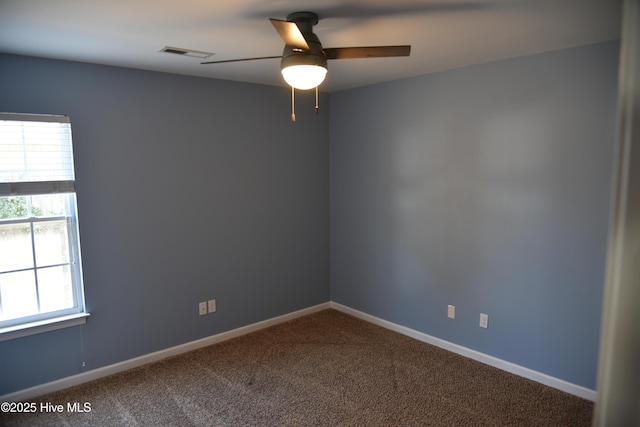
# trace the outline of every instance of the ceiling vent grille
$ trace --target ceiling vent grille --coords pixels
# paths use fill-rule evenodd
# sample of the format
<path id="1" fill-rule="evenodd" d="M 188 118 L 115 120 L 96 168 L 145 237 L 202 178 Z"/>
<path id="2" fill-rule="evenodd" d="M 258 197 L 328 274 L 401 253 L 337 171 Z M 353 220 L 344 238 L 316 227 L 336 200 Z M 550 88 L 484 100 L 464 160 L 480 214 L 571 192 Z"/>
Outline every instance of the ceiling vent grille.
<path id="1" fill-rule="evenodd" d="M 200 58 L 200 59 L 209 58 L 215 54 L 212 52 L 200 51 L 194 50 L 175 47 L 170 46 L 166 46 L 158 52 L 161 52 L 179 55 Z"/>

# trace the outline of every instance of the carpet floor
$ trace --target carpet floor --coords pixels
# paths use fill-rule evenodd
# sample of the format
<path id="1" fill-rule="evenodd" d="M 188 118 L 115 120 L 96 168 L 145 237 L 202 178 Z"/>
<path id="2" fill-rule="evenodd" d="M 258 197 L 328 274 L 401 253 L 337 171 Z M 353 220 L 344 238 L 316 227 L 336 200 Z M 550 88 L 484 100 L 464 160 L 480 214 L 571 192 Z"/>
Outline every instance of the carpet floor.
<path id="1" fill-rule="evenodd" d="M 39 409 L 41 403 L 64 406 L 62 413 L 0 414 L 0 425 L 15 426 L 459 426 L 590 426 L 593 409 L 591 402 L 374 325 L 335 310 L 325 310 L 233 339 L 34 399 Z M 90 404 L 90 412 L 67 411 L 68 405 L 76 403 L 83 409 L 85 402 Z"/>

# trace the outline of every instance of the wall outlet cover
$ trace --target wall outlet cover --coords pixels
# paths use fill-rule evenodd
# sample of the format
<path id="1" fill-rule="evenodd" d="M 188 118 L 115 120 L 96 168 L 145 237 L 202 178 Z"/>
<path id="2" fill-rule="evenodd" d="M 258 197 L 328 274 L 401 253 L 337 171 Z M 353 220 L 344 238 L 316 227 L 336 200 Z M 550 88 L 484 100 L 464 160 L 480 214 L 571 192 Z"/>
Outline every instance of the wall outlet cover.
<path id="1" fill-rule="evenodd" d="M 451 305 L 448 305 L 448 308 L 447 313 L 448 317 L 454 319 L 455 317 L 455 306 Z"/>
<path id="2" fill-rule="evenodd" d="M 208 301 L 208 312 L 211 313 L 216 312 L 216 300 L 214 299 Z"/>
<path id="3" fill-rule="evenodd" d="M 481 313 L 480 316 L 480 321 L 479 326 L 483 328 L 488 328 L 488 314 Z"/>
<path id="4" fill-rule="evenodd" d="M 207 314 L 207 303 L 205 302 L 200 302 L 199 305 L 199 315 L 202 315 Z"/>

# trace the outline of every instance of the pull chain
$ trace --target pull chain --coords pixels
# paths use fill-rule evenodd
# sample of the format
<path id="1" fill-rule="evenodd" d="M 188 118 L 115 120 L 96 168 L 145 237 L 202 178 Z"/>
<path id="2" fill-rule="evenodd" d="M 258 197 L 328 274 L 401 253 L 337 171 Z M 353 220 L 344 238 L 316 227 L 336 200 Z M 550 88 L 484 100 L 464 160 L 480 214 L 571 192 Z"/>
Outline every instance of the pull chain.
<path id="1" fill-rule="evenodd" d="M 295 89 L 292 85 L 291 90 L 291 118 L 292 122 L 296 122 L 295 107 Z M 315 89 L 315 112 L 317 116 L 319 113 L 319 93 L 318 86 L 316 86 Z"/>
<path id="2" fill-rule="evenodd" d="M 292 85 L 291 90 L 292 91 L 291 94 L 292 98 L 291 99 L 292 107 L 292 111 L 291 118 L 292 122 L 294 122 L 296 121 L 295 110 L 295 89 Z"/>

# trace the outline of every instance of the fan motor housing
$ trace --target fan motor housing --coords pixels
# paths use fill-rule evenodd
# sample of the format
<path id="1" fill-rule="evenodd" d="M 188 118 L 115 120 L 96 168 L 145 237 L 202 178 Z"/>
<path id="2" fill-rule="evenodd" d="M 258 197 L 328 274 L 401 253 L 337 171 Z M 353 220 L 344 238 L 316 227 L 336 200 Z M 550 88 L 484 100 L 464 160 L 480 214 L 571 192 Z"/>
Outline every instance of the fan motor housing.
<path id="1" fill-rule="evenodd" d="M 327 60 L 322 48 L 322 46 L 315 34 L 311 33 L 306 33 L 304 36 L 310 48 L 308 51 L 295 47 L 289 45 L 285 45 L 283 52 L 281 63 L 281 68 L 285 68 L 289 66 L 298 65 L 315 65 L 327 68 Z"/>
<path id="2" fill-rule="evenodd" d="M 283 52 L 281 63 L 281 69 L 289 66 L 298 65 L 315 65 L 327 68 L 327 60 L 321 43 L 316 34 L 312 32 L 312 27 L 318 23 L 318 15 L 312 12 L 296 12 L 287 16 L 287 20 L 296 23 L 309 47 L 309 51 L 293 46 L 285 45 Z"/>

